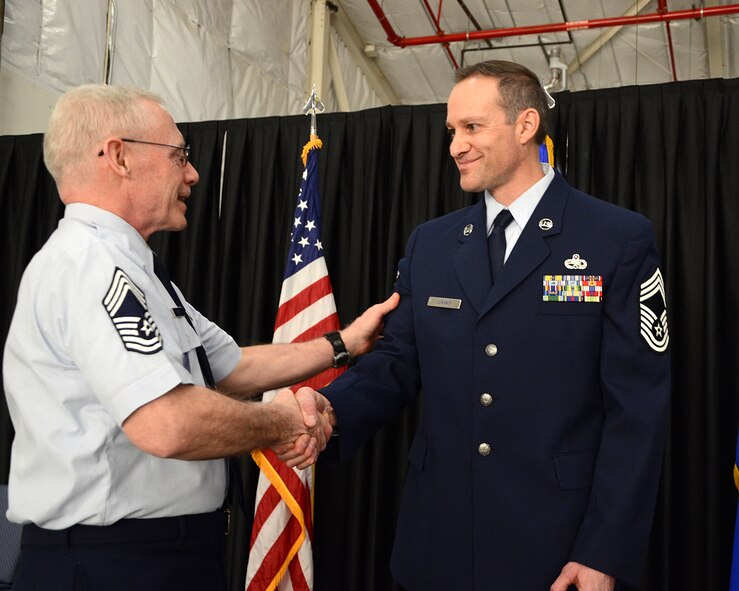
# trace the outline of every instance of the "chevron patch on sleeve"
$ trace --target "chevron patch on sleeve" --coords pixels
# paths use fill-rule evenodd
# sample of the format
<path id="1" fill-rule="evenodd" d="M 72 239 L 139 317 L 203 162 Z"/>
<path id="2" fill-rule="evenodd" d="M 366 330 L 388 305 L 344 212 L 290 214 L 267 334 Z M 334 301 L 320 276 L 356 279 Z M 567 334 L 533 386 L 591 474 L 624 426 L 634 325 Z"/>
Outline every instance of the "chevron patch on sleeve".
<path id="1" fill-rule="evenodd" d="M 656 352 L 661 353 L 666 351 L 669 341 L 665 291 L 663 279 L 658 267 L 651 277 L 640 285 L 640 327 L 641 334 L 648 346 Z"/>
<path id="2" fill-rule="evenodd" d="M 145 295 L 131 280 L 124 271 L 116 267 L 110 287 L 102 302 L 122 340 L 126 349 L 130 351 L 149 355 L 159 352 L 163 345 L 161 336 L 155 322 L 148 312 Z"/>

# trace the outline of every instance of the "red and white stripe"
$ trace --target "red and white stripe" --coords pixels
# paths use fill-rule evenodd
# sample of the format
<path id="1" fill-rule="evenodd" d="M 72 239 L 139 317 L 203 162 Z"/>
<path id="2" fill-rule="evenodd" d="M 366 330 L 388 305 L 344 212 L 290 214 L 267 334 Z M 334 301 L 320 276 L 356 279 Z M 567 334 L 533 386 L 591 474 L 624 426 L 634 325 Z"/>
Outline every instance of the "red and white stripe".
<path id="1" fill-rule="evenodd" d="M 255 514 L 245 588 L 249 591 L 281 590 L 310 591 L 313 585 L 312 540 L 313 505 L 312 501 L 313 467 L 303 470 L 289 468 L 268 449 L 251 453 L 260 468 Z M 284 281 L 282 288 L 273 342 L 298 342 L 310 340 L 340 327 L 325 260 L 321 256 Z M 318 388 L 328 384 L 341 370 L 329 369 L 293 387 L 294 391 L 304 385 Z M 275 392 L 265 393 L 265 401 L 272 400 Z"/>

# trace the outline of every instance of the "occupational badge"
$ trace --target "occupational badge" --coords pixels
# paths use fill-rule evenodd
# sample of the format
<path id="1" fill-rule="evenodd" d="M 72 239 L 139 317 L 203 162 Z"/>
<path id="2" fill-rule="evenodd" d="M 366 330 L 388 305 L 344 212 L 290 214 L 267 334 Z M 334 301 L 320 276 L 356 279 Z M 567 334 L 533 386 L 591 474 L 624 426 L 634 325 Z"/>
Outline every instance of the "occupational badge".
<path id="1" fill-rule="evenodd" d="M 641 284 L 640 289 L 640 333 L 649 347 L 656 352 L 661 353 L 666 351 L 669 341 L 665 291 L 663 279 L 658 267 L 650 278 Z"/>
<path id="2" fill-rule="evenodd" d="M 145 295 L 133 282 L 124 271 L 116 267 L 110 287 L 102 302 L 127 350 L 144 354 L 153 354 L 158 352 L 162 349 L 163 343 L 158 328 L 148 311 Z"/>
<path id="3" fill-rule="evenodd" d="M 565 260 L 564 264 L 567 269 L 574 270 L 582 270 L 586 269 L 588 264 L 586 260 L 581 258 L 579 254 L 573 254 L 571 258 Z"/>

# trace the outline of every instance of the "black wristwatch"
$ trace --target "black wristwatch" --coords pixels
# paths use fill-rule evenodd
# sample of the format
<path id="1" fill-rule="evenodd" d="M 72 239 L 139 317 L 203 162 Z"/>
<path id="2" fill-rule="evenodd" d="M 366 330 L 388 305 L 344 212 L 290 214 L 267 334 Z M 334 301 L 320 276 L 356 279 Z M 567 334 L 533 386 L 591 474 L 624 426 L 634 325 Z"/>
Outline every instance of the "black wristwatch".
<path id="1" fill-rule="evenodd" d="M 329 342 L 333 348 L 334 352 L 332 363 L 332 367 L 337 368 L 344 367 L 349 363 L 351 356 L 347 350 L 339 331 L 327 332 L 323 335 Z"/>

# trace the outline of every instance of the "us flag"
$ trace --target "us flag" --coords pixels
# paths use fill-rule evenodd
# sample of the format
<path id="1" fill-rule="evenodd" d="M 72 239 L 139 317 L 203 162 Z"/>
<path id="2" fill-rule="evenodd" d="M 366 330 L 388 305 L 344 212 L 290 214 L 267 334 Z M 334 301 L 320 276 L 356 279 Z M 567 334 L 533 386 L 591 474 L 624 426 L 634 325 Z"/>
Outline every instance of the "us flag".
<path id="1" fill-rule="evenodd" d="M 251 453 L 260 470 L 245 587 L 246 591 L 283 590 L 309 591 L 313 586 L 312 540 L 313 494 L 313 467 L 303 470 L 288 467 L 270 450 L 259 450 Z M 273 342 L 297 342 L 311 340 L 340 327 L 320 237 L 320 203 L 318 185 L 318 157 L 321 141 L 314 135 L 303 150 L 304 170 L 291 230 L 291 239 L 275 326 Z M 342 371 L 331 368 L 293 387 L 293 391 L 304 385 L 320 389 L 332 380 Z M 265 402 L 274 398 L 274 392 L 265 393 Z"/>

